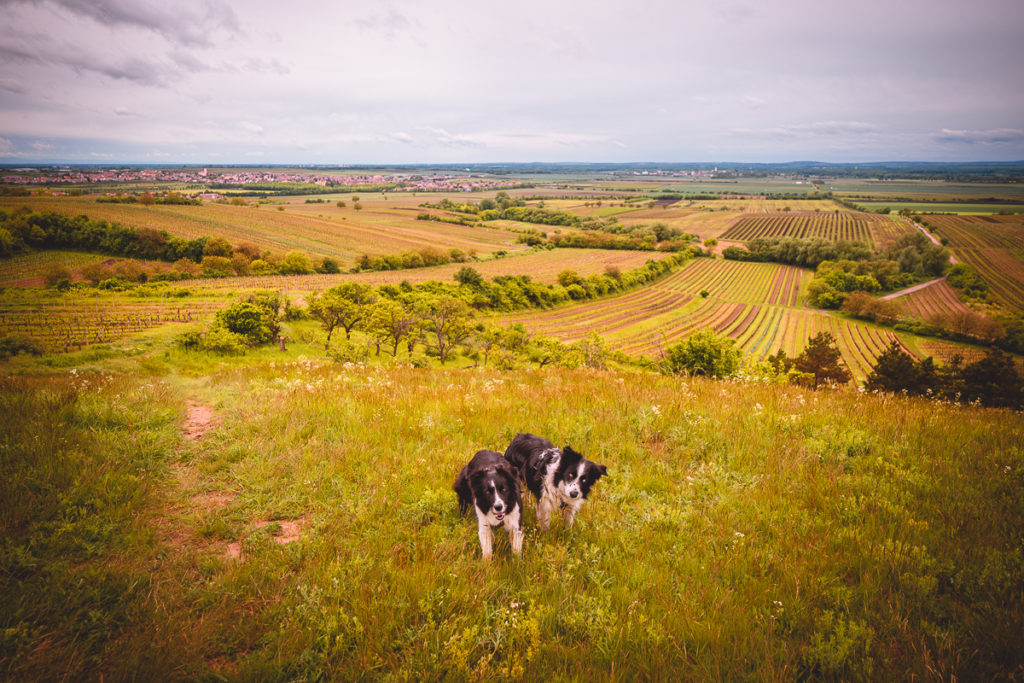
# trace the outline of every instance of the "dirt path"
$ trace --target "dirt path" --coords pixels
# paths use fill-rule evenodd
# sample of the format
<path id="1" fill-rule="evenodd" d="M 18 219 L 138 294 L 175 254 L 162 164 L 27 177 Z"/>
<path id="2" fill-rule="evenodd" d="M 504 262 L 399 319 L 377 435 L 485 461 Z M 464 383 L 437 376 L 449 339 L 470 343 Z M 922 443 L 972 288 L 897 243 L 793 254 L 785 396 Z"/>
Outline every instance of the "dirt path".
<path id="1" fill-rule="evenodd" d="M 944 246 L 939 239 L 918 223 L 911 221 L 913 225 L 927 236 L 932 243 L 938 246 Z M 950 264 L 957 264 L 958 260 L 952 254 L 952 250 L 950 250 Z"/>
<path id="2" fill-rule="evenodd" d="M 919 284 L 902 290 L 897 291 L 878 298 L 881 300 L 891 300 L 923 289 L 944 280 L 949 276 L 944 276 L 924 283 Z"/>
<path id="3" fill-rule="evenodd" d="M 223 490 L 213 482 L 207 481 L 196 466 L 186 459 L 172 466 L 176 488 L 181 494 L 174 497 L 182 502 L 171 506 L 164 531 L 167 538 L 175 544 L 202 549 L 214 547 L 218 543 L 200 539 L 191 526 L 190 518 L 206 518 L 233 504 L 239 494 Z M 190 444 L 198 444 L 220 426 L 220 420 L 212 407 L 194 399 L 187 399 L 186 404 L 186 416 L 182 426 L 183 435 Z M 310 518 L 305 516 L 291 520 L 257 519 L 251 523 L 251 528 L 258 530 L 267 528 L 274 542 L 282 545 L 296 541 L 310 525 Z M 223 546 L 219 552 L 229 559 L 243 561 L 245 557 L 241 541 L 232 541 Z"/>
<path id="4" fill-rule="evenodd" d="M 187 439 L 194 442 L 199 440 L 209 432 L 216 428 L 218 423 L 213 410 L 210 406 L 205 405 L 190 399 L 186 403 L 186 419 L 183 427 L 183 431 Z"/>

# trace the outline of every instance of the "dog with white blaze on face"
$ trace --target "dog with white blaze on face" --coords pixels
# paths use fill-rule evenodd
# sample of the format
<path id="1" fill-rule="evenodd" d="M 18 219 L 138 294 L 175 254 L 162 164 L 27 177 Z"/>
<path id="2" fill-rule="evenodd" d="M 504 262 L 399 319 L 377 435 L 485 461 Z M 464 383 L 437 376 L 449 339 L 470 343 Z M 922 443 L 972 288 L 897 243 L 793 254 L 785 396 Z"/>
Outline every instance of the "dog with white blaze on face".
<path id="1" fill-rule="evenodd" d="M 523 538 L 522 519 L 522 498 L 519 472 L 498 452 L 480 449 L 460 472 L 453 486 L 458 498 L 460 513 L 464 515 L 472 504 L 475 511 L 478 523 L 478 533 L 483 557 L 486 561 L 492 556 L 494 527 L 503 526 L 510 535 L 513 553 L 521 555 Z"/>
<path id="2" fill-rule="evenodd" d="M 549 440 L 527 433 L 519 433 L 513 440 L 505 452 L 505 459 L 518 470 L 537 501 L 537 519 L 542 532 L 549 528 L 551 511 L 560 508 L 567 526 L 572 527 L 575 516 L 587 499 L 591 486 L 601 477 L 607 474 L 607 468 L 588 459 L 568 446 L 558 450 Z"/>

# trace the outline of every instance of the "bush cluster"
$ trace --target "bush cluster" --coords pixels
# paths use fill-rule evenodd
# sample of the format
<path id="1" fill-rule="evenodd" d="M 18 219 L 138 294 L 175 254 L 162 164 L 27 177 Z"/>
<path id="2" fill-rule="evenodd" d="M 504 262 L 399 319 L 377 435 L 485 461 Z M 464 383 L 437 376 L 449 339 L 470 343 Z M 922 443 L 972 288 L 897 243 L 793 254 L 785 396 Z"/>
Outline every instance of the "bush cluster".
<path id="1" fill-rule="evenodd" d="M 989 349 L 984 357 L 968 364 L 958 355 L 943 367 L 937 366 L 931 357 L 919 361 L 910 356 L 896 340 L 879 357 L 865 383 L 865 390 L 899 393 L 915 396 L 925 396 L 967 403 L 978 403 L 982 405 L 1020 409 L 1024 408 L 1024 379 L 1012 357 L 998 349 Z"/>

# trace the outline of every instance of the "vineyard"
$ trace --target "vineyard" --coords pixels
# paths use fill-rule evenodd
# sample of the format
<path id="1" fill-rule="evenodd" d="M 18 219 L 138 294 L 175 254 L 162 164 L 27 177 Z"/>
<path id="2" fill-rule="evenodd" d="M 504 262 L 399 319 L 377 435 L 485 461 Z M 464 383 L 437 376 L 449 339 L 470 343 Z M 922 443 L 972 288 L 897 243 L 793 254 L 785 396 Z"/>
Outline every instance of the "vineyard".
<path id="1" fill-rule="evenodd" d="M 75 295 L 47 301 L 24 302 L 7 298 L 0 300 L 0 337 L 11 335 L 29 338 L 39 343 L 45 350 L 53 352 L 80 350 L 91 345 L 112 342 L 135 333 L 174 322 L 190 322 L 206 318 L 226 304 L 224 300 L 191 297 L 160 300 L 125 298 L 116 295 L 106 299 L 87 299 Z"/>
<path id="2" fill-rule="evenodd" d="M 55 264 L 66 268 L 70 271 L 95 263 L 103 261 L 106 257 L 98 255 L 64 251 L 46 251 L 19 255 L 4 259 L 0 259 L 0 286 L 4 287 L 13 286 L 38 286 L 43 284 L 43 273 L 48 266 Z"/>
<path id="3" fill-rule="evenodd" d="M 633 355 L 656 357 L 667 347 L 704 328 L 711 328 L 736 340 L 747 356 L 755 360 L 764 358 L 781 349 L 791 356 L 801 353 L 808 338 L 822 332 L 830 332 L 836 339 L 844 360 L 856 377 L 863 380 L 879 355 L 897 337 L 891 330 L 800 307 L 800 293 L 809 274 L 798 268 L 780 265 L 700 259 L 683 269 L 639 291 L 545 312 L 532 312 L 502 317 L 504 323 L 522 322 L 532 333 L 552 336 L 567 342 L 575 341 L 595 332 L 603 337 L 611 348 Z M 701 297 L 700 291 L 708 291 L 708 297 Z"/>
<path id="4" fill-rule="evenodd" d="M 950 313 L 972 312 L 972 309 L 959 299 L 954 288 L 943 280 L 893 300 L 899 304 L 904 315 L 923 320 L 927 320 L 934 315 Z"/>
<path id="5" fill-rule="evenodd" d="M 819 212 L 789 212 L 783 213 L 743 216 L 721 235 L 722 240 L 745 242 L 761 237 L 821 238 L 835 241 L 839 240 L 858 241 L 874 244 L 881 248 L 913 229 L 907 223 L 886 217 L 850 212 L 823 213 Z"/>
<path id="6" fill-rule="evenodd" d="M 928 215 L 924 220 L 934 228 L 937 235 L 947 240 L 957 258 L 973 267 L 990 287 L 991 291 L 1002 305 L 1017 312 L 1024 312 L 1024 221 L 1020 216 L 962 216 Z"/>

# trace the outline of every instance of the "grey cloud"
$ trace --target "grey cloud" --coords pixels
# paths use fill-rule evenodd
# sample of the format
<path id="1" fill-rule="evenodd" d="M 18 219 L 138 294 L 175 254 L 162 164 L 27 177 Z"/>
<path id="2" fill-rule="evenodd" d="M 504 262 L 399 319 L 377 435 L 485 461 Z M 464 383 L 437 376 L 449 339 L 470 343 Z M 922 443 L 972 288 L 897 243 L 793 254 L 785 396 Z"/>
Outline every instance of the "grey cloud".
<path id="1" fill-rule="evenodd" d="M 27 4 L 56 6 L 78 15 L 90 18 L 101 24 L 128 26 L 150 30 L 160 34 L 173 43 L 194 46 L 211 46 L 213 32 L 218 29 L 236 35 L 239 31 L 238 22 L 231 7 L 221 0 L 206 0 L 197 7 L 183 7 L 177 4 L 161 4 L 139 0 L 0 0 L 1 5 Z"/>
<path id="2" fill-rule="evenodd" d="M 12 79 L 4 78 L 0 78 L 0 90 L 4 90 L 16 94 L 25 94 L 29 91 L 22 82 Z"/>
<path id="3" fill-rule="evenodd" d="M 277 59 L 250 58 L 243 63 L 241 68 L 245 71 L 256 73 L 283 75 L 289 74 L 291 70 Z"/>
<path id="4" fill-rule="evenodd" d="M 78 73 L 92 72 L 119 80 L 124 80 L 146 85 L 154 85 L 164 81 L 168 73 L 167 68 L 156 62 L 135 56 L 113 60 L 107 60 L 94 53 L 77 49 L 73 46 L 42 39 L 33 39 L 31 46 L 17 36 L 0 36 L 0 57 L 3 61 L 35 63 L 67 67 Z"/>
<path id="5" fill-rule="evenodd" d="M 378 13 L 354 19 L 353 23 L 361 29 L 371 31 L 379 31 L 390 37 L 394 36 L 397 32 L 412 28 L 416 25 L 406 16 L 400 13 L 392 7 L 387 7 L 385 11 Z"/>
<path id="6" fill-rule="evenodd" d="M 869 133 L 879 131 L 882 127 L 878 125 L 859 121 L 821 121 L 807 124 L 784 126 L 784 130 L 797 134 L 810 134 L 828 136 Z"/>
<path id="7" fill-rule="evenodd" d="M 821 121 L 802 124 L 793 124 L 764 129 L 737 128 L 732 130 L 735 134 L 745 136 L 780 138 L 794 138 L 810 136 L 827 137 L 838 137 L 852 135 L 861 135 L 879 133 L 884 127 L 870 123 L 854 121 Z"/>
<path id="8" fill-rule="evenodd" d="M 937 142 L 946 143 L 956 143 L 972 145 L 1024 144 L 1024 130 L 1016 129 L 970 130 L 957 130 L 943 129 L 934 138 Z"/>

